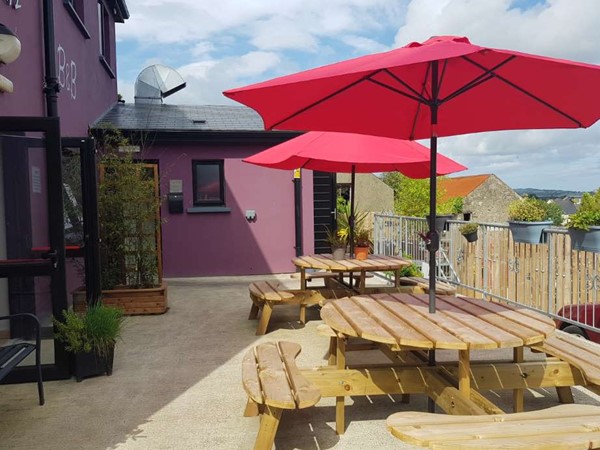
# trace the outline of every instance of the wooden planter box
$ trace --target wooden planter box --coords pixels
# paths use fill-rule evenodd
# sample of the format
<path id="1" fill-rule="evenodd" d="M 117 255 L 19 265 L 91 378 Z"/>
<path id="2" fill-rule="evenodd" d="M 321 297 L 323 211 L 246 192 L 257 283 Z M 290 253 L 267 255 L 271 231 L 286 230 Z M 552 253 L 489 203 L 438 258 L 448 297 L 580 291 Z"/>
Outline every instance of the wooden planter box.
<path id="1" fill-rule="evenodd" d="M 167 286 L 164 281 L 161 286 L 157 288 L 135 289 L 124 289 L 102 290 L 102 301 L 104 305 L 117 307 L 123 310 L 125 315 L 164 314 L 167 310 Z M 85 288 L 81 287 L 73 291 L 73 308 L 75 312 L 85 312 L 87 306 L 85 298 Z"/>

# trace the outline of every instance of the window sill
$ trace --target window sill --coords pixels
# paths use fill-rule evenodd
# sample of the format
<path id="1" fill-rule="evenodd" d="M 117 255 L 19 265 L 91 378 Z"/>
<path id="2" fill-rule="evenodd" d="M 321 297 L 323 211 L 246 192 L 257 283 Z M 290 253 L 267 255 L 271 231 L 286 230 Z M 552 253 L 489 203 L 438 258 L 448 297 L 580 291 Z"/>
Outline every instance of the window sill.
<path id="1" fill-rule="evenodd" d="M 219 206 L 194 206 L 196 207 L 187 208 L 187 213 L 190 214 L 216 213 L 231 213 L 231 207 Z"/>
<path id="2" fill-rule="evenodd" d="M 99 60 L 102 65 L 106 71 L 112 79 L 115 79 L 116 77 L 110 65 L 104 56 L 100 55 L 99 58 Z"/>
<path id="3" fill-rule="evenodd" d="M 91 36 L 85 25 L 71 4 L 68 0 L 64 0 L 64 6 L 86 40 L 92 37 Z"/>

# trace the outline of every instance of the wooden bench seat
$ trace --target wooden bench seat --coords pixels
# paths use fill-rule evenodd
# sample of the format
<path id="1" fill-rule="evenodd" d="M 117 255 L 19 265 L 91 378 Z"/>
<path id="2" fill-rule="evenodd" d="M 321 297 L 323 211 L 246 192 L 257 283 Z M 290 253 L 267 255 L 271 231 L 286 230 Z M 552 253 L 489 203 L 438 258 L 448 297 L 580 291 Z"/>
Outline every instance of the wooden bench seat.
<path id="1" fill-rule="evenodd" d="M 429 280 L 425 278 L 419 277 L 400 277 L 400 285 L 411 286 L 416 286 L 420 287 L 425 290 L 426 293 L 429 293 Z M 436 293 L 442 295 L 456 295 L 456 288 L 448 283 L 437 281 L 436 284 Z"/>
<path id="2" fill-rule="evenodd" d="M 600 394 L 600 345 L 592 343 L 586 340 L 558 330 L 553 334 L 545 339 L 543 343 L 531 346 L 533 350 L 545 353 L 549 355 L 557 357 L 577 368 L 582 372 L 588 384 L 587 388 L 594 391 L 595 393 Z"/>
<path id="3" fill-rule="evenodd" d="M 281 415 L 283 409 L 292 410 L 306 408 L 314 405 L 322 398 L 319 390 L 302 376 L 296 364 L 295 360 L 301 349 L 299 344 L 281 341 L 264 343 L 255 347 L 245 355 L 242 365 L 242 376 L 243 386 L 248 396 L 248 405 L 245 412 L 245 416 L 260 415 L 260 426 L 254 448 L 256 450 L 271 450 L 273 445 Z"/>
<path id="4" fill-rule="evenodd" d="M 389 416 L 386 422 L 388 430 L 396 437 L 408 443 L 435 449 L 513 449 L 542 450 L 557 449 L 588 449 L 600 447 L 600 406 L 570 404 L 557 406 L 542 410 L 521 413 L 488 415 L 449 415 L 418 412 L 401 412 Z"/>
<path id="5" fill-rule="evenodd" d="M 249 319 L 257 319 L 260 311 L 261 313 L 260 319 L 257 328 L 256 335 L 262 335 L 266 332 L 272 312 L 274 306 L 285 304 L 299 305 L 300 309 L 300 321 L 305 324 L 306 318 L 306 307 L 318 304 L 326 298 L 317 290 L 294 290 L 282 289 L 277 281 L 260 281 L 249 284 L 250 297 L 253 303 L 249 315 Z"/>

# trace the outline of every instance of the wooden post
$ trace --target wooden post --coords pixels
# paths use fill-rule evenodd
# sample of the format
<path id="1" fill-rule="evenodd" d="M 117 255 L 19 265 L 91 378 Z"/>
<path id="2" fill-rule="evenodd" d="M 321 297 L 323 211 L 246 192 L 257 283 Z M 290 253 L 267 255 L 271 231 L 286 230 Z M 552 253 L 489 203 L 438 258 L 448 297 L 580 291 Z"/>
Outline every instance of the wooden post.
<path id="1" fill-rule="evenodd" d="M 339 435 L 344 434 L 345 430 L 345 396 L 337 396 L 336 399 L 336 433 Z M 338 335 L 336 338 L 337 345 L 336 346 L 336 360 L 338 369 L 346 369 L 345 347 L 346 345 L 345 338 Z"/>
<path id="2" fill-rule="evenodd" d="M 271 302 L 265 301 L 263 306 L 261 315 L 257 329 L 256 335 L 264 335 L 266 332 L 273 308 Z"/>
<path id="3" fill-rule="evenodd" d="M 468 399 L 470 398 L 470 349 L 464 350 L 459 350 L 458 379 L 459 385 L 459 391 L 461 395 Z"/>
<path id="4" fill-rule="evenodd" d="M 275 437 L 281 416 L 282 412 L 282 409 L 265 405 L 263 413 L 260 420 L 260 426 L 257 438 L 255 443 L 254 450 L 271 450 L 273 446 Z"/>
<path id="5" fill-rule="evenodd" d="M 524 389 L 515 389 L 513 392 L 513 412 L 523 412 Z M 513 350 L 513 362 L 518 363 L 523 362 L 524 356 L 523 347 L 515 347 Z"/>

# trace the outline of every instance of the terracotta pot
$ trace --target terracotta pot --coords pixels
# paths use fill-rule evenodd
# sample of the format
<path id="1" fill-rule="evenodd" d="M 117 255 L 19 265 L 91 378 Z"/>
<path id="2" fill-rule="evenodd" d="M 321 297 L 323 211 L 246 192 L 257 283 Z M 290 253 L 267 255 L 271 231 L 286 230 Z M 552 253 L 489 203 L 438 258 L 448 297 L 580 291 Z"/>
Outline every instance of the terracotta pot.
<path id="1" fill-rule="evenodd" d="M 355 258 L 359 260 L 363 260 L 367 259 L 369 251 L 369 247 L 356 247 L 354 248 Z"/>

